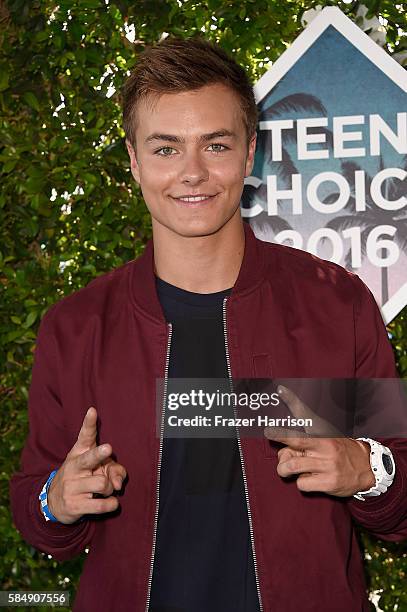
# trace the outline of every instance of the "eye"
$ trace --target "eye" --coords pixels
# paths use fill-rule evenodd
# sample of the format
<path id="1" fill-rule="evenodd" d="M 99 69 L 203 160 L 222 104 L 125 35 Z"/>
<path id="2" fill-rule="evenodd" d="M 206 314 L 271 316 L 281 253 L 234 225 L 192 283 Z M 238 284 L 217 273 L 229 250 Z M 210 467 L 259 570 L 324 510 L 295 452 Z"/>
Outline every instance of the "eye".
<path id="1" fill-rule="evenodd" d="M 213 150 L 214 153 L 220 153 L 224 151 L 225 150 L 229 150 L 227 149 L 229 148 L 224 145 L 219 143 L 214 143 L 210 145 L 210 147 L 214 147 L 218 149 L 217 150 Z"/>
<path id="2" fill-rule="evenodd" d="M 153 152 L 156 154 L 160 156 L 167 156 L 167 157 L 171 156 L 171 153 L 168 153 L 168 151 L 175 151 L 175 149 L 171 147 L 167 146 L 163 147 Z"/>

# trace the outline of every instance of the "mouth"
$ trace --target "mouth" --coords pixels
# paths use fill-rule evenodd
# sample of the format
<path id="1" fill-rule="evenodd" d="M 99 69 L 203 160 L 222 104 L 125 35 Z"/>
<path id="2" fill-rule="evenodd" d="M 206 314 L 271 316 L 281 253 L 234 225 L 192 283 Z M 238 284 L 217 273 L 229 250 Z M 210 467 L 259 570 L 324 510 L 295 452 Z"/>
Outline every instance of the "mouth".
<path id="1" fill-rule="evenodd" d="M 215 199 L 218 194 L 211 195 L 207 194 L 200 194 L 196 196 L 187 196 L 173 197 L 174 200 L 181 206 L 189 208 L 196 208 L 209 203 Z"/>

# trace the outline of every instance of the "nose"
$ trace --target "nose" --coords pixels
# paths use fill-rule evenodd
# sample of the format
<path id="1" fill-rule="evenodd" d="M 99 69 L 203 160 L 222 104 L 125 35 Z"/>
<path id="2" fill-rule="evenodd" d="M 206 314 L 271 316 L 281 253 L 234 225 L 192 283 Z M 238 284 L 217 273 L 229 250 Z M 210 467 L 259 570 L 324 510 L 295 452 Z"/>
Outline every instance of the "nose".
<path id="1" fill-rule="evenodd" d="M 180 175 L 181 182 L 192 185 L 197 185 L 209 179 L 209 172 L 204 159 L 200 156 L 199 152 L 195 151 L 194 152 L 190 152 L 185 155 L 184 163 Z"/>

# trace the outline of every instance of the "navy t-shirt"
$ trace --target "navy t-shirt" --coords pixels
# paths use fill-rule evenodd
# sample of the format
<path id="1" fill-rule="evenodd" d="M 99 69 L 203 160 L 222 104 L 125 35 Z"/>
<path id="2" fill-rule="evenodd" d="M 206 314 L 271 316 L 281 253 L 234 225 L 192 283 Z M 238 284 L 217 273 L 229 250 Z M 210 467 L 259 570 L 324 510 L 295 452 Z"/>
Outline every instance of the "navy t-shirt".
<path id="1" fill-rule="evenodd" d="M 169 438 L 164 436 L 160 483 L 160 501 L 150 605 L 150 612 L 258 612 L 259 608 L 243 480 L 238 447 L 236 438 Z M 232 289 L 210 294 L 199 294 L 186 291 L 156 278 L 157 291 L 166 319 L 173 326 L 168 385 L 170 389 L 171 378 L 227 378 L 227 370 L 223 328 L 222 307 L 224 298 Z"/>

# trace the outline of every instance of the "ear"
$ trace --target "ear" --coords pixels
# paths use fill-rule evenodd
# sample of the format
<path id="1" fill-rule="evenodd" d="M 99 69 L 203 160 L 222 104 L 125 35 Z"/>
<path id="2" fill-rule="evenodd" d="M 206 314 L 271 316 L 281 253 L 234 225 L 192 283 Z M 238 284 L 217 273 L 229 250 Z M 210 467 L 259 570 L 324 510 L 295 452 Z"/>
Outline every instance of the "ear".
<path id="1" fill-rule="evenodd" d="M 139 166 L 137 160 L 135 151 L 133 146 L 127 138 L 126 141 L 126 145 L 130 160 L 131 171 L 134 178 L 137 183 L 140 184 L 140 177 Z"/>
<path id="2" fill-rule="evenodd" d="M 254 158 L 255 154 L 257 137 L 257 133 L 256 132 L 250 141 L 247 158 L 246 157 L 245 172 L 245 177 L 246 177 L 250 176 L 253 168 L 254 162 Z"/>

